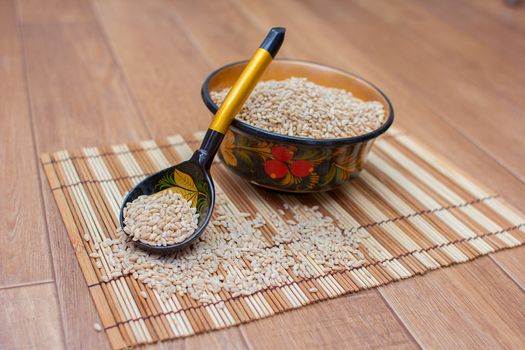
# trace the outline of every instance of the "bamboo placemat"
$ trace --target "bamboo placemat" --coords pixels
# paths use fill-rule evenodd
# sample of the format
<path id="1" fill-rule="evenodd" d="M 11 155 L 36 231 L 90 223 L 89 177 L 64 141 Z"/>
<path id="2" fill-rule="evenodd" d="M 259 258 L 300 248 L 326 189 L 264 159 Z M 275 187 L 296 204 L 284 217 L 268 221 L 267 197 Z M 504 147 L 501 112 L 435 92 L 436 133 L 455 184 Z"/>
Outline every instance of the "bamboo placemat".
<path id="1" fill-rule="evenodd" d="M 102 325 L 114 349 L 191 335 L 232 326 L 266 317 L 315 302 L 374 287 L 475 258 L 498 250 L 521 245 L 525 240 L 525 218 L 493 192 L 485 188 L 425 148 L 406 133 L 393 131 L 387 134 L 375 143 L 364 170 L 359 177 L 338 190 L 327 193 L 294 196 L 276 194 L 254 187 L 232 175 L 218 161 L 213 167 L 213 174 L 218 192 L 222 192 L 226 199 L 226 205 L 234 212 L 260 213 L 268 223 L 262 229 L 270 247 L 274 231 L 270 217 L 283 206 L 294 207 L 298 204 L 318 205 L 324 214 L 335 217 L 348 228 L 360 233 L 366 264 L 342 270 L 321 271 L 313 278 L 301 278 L 290 272 L 289 282 L 246 296 L 231 297 L 225 290 L 217 293 L 212 303 L 202 304 L 185 296 L 177 295 L 165 300 L 156 292 L 129 276 L 118 277 L 103 283 L 101 277 L 108 274 L 106 261 L 100 269 L 88 255 L 96 251 L 96 239 L 116 238 L 117 216 L 122 197 L 132 186 L 146 175 L 190 157 L 202 134 L 196 134 L 195 140 L 185 141 L 179 136 L 134 144 L 94 147 L 42 155 L 41 160 L 92 297 L 99 312 Z M 148 299 L 142 296 L 140 291 L 147 291 Z M 211 224 L 208 234 L 212 234 L 215 229 Z M 240 271 L 247 266 L 238 266 Z"/>

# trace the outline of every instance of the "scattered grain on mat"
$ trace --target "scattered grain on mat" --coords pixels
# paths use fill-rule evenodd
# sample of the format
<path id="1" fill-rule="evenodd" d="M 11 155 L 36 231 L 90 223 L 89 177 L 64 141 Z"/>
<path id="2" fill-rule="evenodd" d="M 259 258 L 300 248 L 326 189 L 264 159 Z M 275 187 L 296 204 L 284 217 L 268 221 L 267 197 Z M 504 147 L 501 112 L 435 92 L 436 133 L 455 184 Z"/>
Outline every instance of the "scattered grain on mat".
<path id="1" fill-rule="evenodd" d="M 94 326 L 94 328 L 97 332 L 101 332 L 103 329 L 103 327 L 98 323 L 94 323 L 93 328 Z"/>
<path id="2" fill-rule="evenodd" d="M 149 196 L 143 195 L 131 202 L 127 203 L 123 213 L 124 215 L 125 232 L 135 241 L 139 240 L 144 243 L 156 246 L 167 246 L 176 244 L 182 242 L 190 236 L 198 226 L 198 219 L 199 215 L 196 211 L 196 208 L 191 206 L 191 201 L 188 201 L 180 194 L 169 189 Z"/>
<path id="3" fill-rule="evenodd" d="M 293 223 L 288 223 L 283 216 L 276 213 L 269 219 L 277 232 L 271 242 L 264 236 L 260 228 L 267 225 L 260 214 L 248 216 L 241 215 L 231 206 L 222 193 L 217 193 L 217 209 L 214 214 L 213 223 L 194 245 L 183 251 L 170 255 L 156 255 L 142 250 L 126 240 L 127 236 L 121 229 L 117 231 L 117 239 L 103 241 L 107 246 L 103 250 L 106 260 L 115 262 L 110 273 L 112 277 L 121 275 L 130 276 L 157 291 L 162 298 L 169 298 L 175 294 L 188 296 L 203 303 L 212 303 L 219 292 L 226 291 L 232 296 L 250 295 L 269 287 L 283 285 L 290 282 L 293 276 L 301 278 L 315 278 L 328 272 L 358 267 L 364 263 L 363 255 L 359 248 L 359 238 L 357 234 L 331 218 L 322 214 L 318 209 L 305 206 L 283 207 L 284 216 L 293 218 Z"/>
<path id="4" fill-rule="evenodd" d="M 236 118 L 256 127 L 280 134 L 286 135 L 320 139 L 343 138 L 365 134 L 377 129 L 385 122 L 385 112 L 382 104 L 377 101 L 364 101 L 353 96 L 351 92 L 341 89 L 325 87 L 314 83 L 304 78 L 293 77 L 288 79 L 279 81 L 272 80 L 259 82 Z M 212 91 L 210 95 L 214 102 L 220 105 L 229 91 L 229 88 L 219 91 Z"/>
<path id="5" fill-rule="evenodd" d="M 123 275 L 122 271 L 118 270 L 115 270 L 111 272 L 111 277 L 116 277 L 114 278 L 122 277 Z"/>

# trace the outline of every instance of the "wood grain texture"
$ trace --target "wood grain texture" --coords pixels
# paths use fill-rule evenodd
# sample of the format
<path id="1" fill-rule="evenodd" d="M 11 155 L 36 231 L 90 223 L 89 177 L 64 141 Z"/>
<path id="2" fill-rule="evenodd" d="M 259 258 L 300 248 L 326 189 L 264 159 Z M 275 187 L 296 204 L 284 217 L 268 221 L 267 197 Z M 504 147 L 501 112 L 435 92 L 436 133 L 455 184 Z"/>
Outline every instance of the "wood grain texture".
<path id="1" fill-rule="evenodd" d="M 478 4 L 476 0 L 468 0 L 467 2 L 480 11 L 480 15 L 485 21 L 494 20 L 498 25 L 497 30 L 507 29 L 513 31 L 525 30 L 525 23 L 522 21 L 525 20 L 525 13 L 521 7 L 521 11 L 514 11 L 517 7 L 506 6 L 502 7 L 498 6 L 498 3 L 489 1 Z"/>
<path id="2" fill-rule="evenodd" d="M 522 348 L 525 341 L 523 330 L 525 326 L 525 294 L 517 285 L 508 282 L 508 278 L 502 271 L 492 268 L 492 261 L 485 257 L 465 265 L 461 265 L 438 271 L 422 278 L 418 277 L 406 281 L 380 288 L 381 293 L 418 341 L 424 348 L 439 349 L 450 349 L 453 343 L 453 348 L 469 349 L 478 348 L 505 349 Z"/>
<path id="3" fill-rule="evenodd" d="M 50 22 L 22 25 L 33 120 L 37 149 L 39 153 L 64 147 L 77 147 L 91 143 L 119 142 L 132 139 L 137 140 L 147 138 L 148 134 L 128 92 L 127 87 L 101 32 L 96 22 L 80 22 L 60 23 L 63 6 L 58 6 L 46 15 Z M 45 207 L 55 270 L 56 281 L 67 348 L 109 348 L 105 334 L 96 332 L 92 325 L 99 320 L 73 251 L 47 183 L 44 177 L 42 183 L 44 190 Z"/>
<path id="4" fill-rule="evenodd" d="M 122 142 L 126 140 L 139 140 L 147 135 L 144 124 L 135 108 L 124 80 L 96 23 L 77 23 L 53 24 L 40 24 L 22 25 L 33 119 L 35 127 L 38 150 L 42 152 L 68 147 L 75 147 L 92 143 Z"/>
<path id="5" fill-rule="evenodd" d="M 18 10 L 20 17 L 20 22 L 25 24 L 50 23 L 74 23 L 92 21 L 93 17 L 89 2 L 84 0 L 47 0 L 44 6 L 40 0 L 17 0 Z"/>
<path id="6" fill-rule="evenodd" d="M 60 314 L 57 297 L 54 284 L 52 282 L 17 288 L 0 289 L 0 334 L 0 348 L 5 349 L 66 349 L 62 333 Z"/>
<path id="7" fill-rule="evenodd" d="M 53 280 L 50 253 L 40 192 L 35 154 L 31 128 L 24 72 L 22 47 L 17 28 L 16 10 L 12 3 L 3 1 L 0 5 L 0 62 L 0 95 L 2 99 L 0 106 L 0 137 L 2 144 L 0 151 L 0 163 L 3 169 L 0 173 L 0 237 L 3 242 L 10 242 L 0 246 L 0 288 L 11 285 Z M 19 247 L 26 247 L 31 241 L 31 254 Z"/>
<path id="8" fill-rule="evenodd" d="M 216 1 L 212 2 L 198 1 L 192 3 L 181 0 L 176 0 L 170 5 L 167 1 L 164 6 L 177 16 L 178 21 L 192 43 L 199 49 L 210 64 L 213 69 L 237 61 L 250 58 L 254 51 L 254 46 L 264 38 L 264 30 L 262 31 L 255 25 L 251 19 L 245 16 L 238 7 L 232 5 L 231 1 Z M 292 52 L 287 45 L 283 45 L 279 51 L 278 57 L 293 57 Z M 286 32 L 286 43 L 293 33 Z M 210 30 L 210 26 L 221 28 L 221 30 Z"/>
<path id="9" fill-rule="evenodd" d="M 248 347 L 244 336 L 239 328 L 232 328 L 230 329 L 221 330 L 217 332 L 209 333 L 198 336 L 185 339 L 185 350 L 213 349 L 236 350 L 247 349 Z"/>
<path id="10" fill-rule="evenodd" d="M 407 331 L 403 328 L 382 299 L 373 290 L 360 293 L 308 306 L 288 312 L 279 317 L 274 317 L 243 325 L 241 329 L 247 340 L 250 348 L 257 349 L 282 349 L 286 348 L 305 349 L 362 349 L 366 348 L 395 349 L 413 349 L 418 347 Z"/>
<path id="11" fill-rule="evenodd" d="M 96 1 L 97 13 L 111 46 L 115 52 L 118 60 L 148 124 L 149 129 L 153 137 L 159 137 L 177 134 L 190 137 L 193 132 L 207 127 L 211 120 L 211 115 L 200 101 L 199 97 L 201 84 L 211 69 L 198 49 L 193 46 L 185 32 L 177 24 L 178 13 L 169 8 L 169 2 L 155 1 L 136 1 L 131 3 L 126 1 Z M 152 40 L 152 38 L 162 38 L 162 40 Z"/>
<path id="12" fill-rule="evenodd" d="M 516 67 L 523 67 L 523 60 L 512 52 L 524 52 L 524 44 L 520 34 L 501 31 L 492 31 L 492 35 L 484 35 L 482 30 L 491 31 L 489 26 L 480 31 L 474 20 L 453 22 L 461 25 L 452 26 L 442 19 L 447 19 L 445 4 L 433 5 L 405 2 L 397 4 L 385 1 L 372 7 L 370 2 L 359 1 L 357 6 L 349 6 L 348 2 L 340 1 L 332 7 L 333 11 L 325 11 L 326 16 L 352 41 L 357 40 L 352 30 L 345 25 L 347 19 L 344 14 L 353 13 L 359 18 L 366 18 L 368 25 L 359 37 L 377 38 L 368 41 L 367 52 L 372 56 L 387 57 L 391 65 L 396 67 L 398 72 L 412 72 L 403 76 L 413 88 L 413 98 L 422 100 L 434 111 L 467 136 L 480 148 L 506 166 L 523 181 L 525 177 L 524 152 L 525 143 L 519 135 L 525 133 L 525 124 L 521 122 L 525 103 L 520 93 L 525 83 L 525 71 Z M 476 18 L 476 7 L 463 5 L 451 11 L 463 18 Z M 405 46 L 404 50 L 389 50 L 386 44 L 396 47 Z M 490 45 L 482 38 L 493 37 Z M 396 27 L 395 35 L 390 29 Z M 492 131 L 498 127 L 498 134 Z M 444 76 L 452 79 L 439 79 Z M 425 79 L 420 78 L 424 72 Z"/>
<path id="13" fill-rule="evenodd" d="M 521 248 L 504 251 L 491 255 L 491 257 L 525 292 L 525 271 L 523 268 L 523 263 L 525 260 L 525 247 L 521 247 Z"/>

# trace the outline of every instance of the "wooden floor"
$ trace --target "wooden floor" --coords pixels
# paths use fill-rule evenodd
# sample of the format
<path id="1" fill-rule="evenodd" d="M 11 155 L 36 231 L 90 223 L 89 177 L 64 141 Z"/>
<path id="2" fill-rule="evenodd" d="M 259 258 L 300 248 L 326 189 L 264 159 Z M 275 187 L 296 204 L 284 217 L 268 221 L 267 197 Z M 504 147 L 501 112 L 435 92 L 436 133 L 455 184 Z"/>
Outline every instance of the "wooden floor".
<path id="1" fill-rule="evenodd" d="M 206 127 L 211 117 L 200 100 L 200 84 L 210 71 L 229 62 L 248 58 L 271 25 L 285 25 L 289 31 L 280 56 L 317 61 L 352 71 L 376 83 L 392 100 L 396 113 L 396 124 L 424 140 L 430 147 L 448 156 L 520 209 L 525 212 L 525 5 L 509 8 L 499 0 L 373 1 L 191 0 L 159 1 L 95 0 L 51 0 L 44 5 L 40 0 L 0 1 L 0 137 L 1 141 L 0 236 L 4 242 L 0 247 L 0 348 L 97 349 L 109 347 L 105 335 L 92 329 L 98 318 L 45 178 L 36 160 L 39 153 L 87 145 L 128 142 L 180 133 L 186 136 Z M 525 348 L 525 246 L 391 285 L 309 306 L 242 326 L 174 342 L 181 348 L 348 348 Z"/>

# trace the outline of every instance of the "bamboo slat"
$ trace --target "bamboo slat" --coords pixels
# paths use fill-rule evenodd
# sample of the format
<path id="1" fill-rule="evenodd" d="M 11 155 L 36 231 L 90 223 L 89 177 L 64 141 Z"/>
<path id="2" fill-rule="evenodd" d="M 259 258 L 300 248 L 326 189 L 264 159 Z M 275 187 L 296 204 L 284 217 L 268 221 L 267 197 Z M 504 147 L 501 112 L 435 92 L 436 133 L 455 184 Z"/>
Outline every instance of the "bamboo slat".
<path id="1" fill-rule="evenodd" d="M 196 133 L 196 140 L 186 141 L 179 136 L 139 143 L 87 148 L 42 155 L 41 161 L 107 336 L 115 349 L 183 337 L 241 324 L 316 302 L 378 286 L 472 259 L 502 249 L 518 246 L 525 242 L 525 217 L 496 194 L 475 181 L 442 158 L 432 153 L 405 132 L 396 131 L 377 141 L 361 176 L 337 190 L 329 193 L 295 196 L 274 194 L 233 180 L 220 161 L 216 161 L 213 170 L 217 193 L 225 199 L 223 210 L 234 215 L 239 223 L 246 219 L 237 214 L 244 212 L 261 215 L 268 224 L 259 229 L 266 248 L 272 248 L 277 228 L 291 217 L 276 215 L 282 207 L 291 208 L 298 217 L 308 215 L 301 205 L 317 205 L 324 215 L 332 216 L 360 237 L 365 264 L 343 270 L 325 270 L 304 254 L 314 273 L 310 278 L 301 277 L 288 270 L 287 281 L 280 285 L 260 290 L 251 295 L 234 297 L 223 289 L 214 295 L 210 303 L 201 303 L 182 294 L 165 298 L 130 276 L 111 276 L 111 260 L 101 247 L 105 239 L 114 239 L 119 206 L 123 197 L 130 188 L 147 175 L 190 156 L 204 133 Z M 240 257 L 231 268 L 233 273 L 244 277 L 250 268 L 248 262 Z M 222 228 L 210 225 L 209 234 L 218 233 Z M 90 258 L 91 253 L 99 254 L 100 258 Z M 216 274 L 226 273 L 220 267 Z"/>

